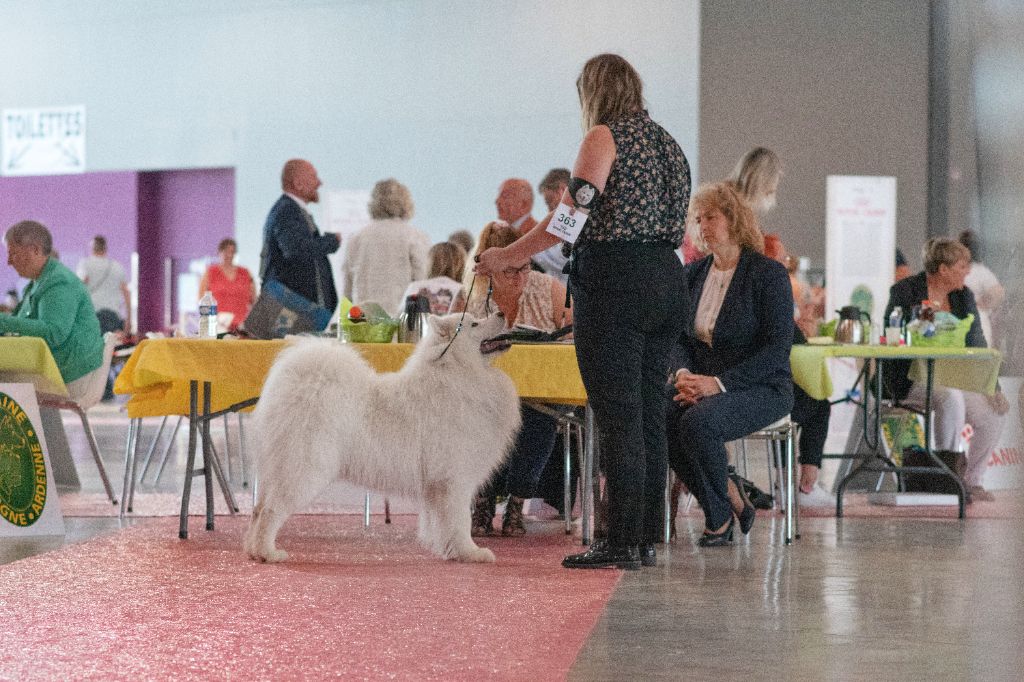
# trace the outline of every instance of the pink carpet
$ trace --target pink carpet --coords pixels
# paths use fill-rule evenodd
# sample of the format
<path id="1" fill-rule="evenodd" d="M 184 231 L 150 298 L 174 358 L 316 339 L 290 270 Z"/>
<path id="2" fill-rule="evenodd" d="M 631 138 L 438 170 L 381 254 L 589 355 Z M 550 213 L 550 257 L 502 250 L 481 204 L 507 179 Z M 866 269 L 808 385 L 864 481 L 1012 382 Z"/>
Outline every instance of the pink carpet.
<path id="1" fill-rule="evenodd" d="M 108 536 L 0 567 L 0 619 L 14 635 L 0 639 L 0 678 L 7 679 L 342 679 L 517 680 L 564 678 L 621 575 L 616 571 L 567 571 L 559 567 L 561 557 L 579 546 L 562 534 L 532 535 L 519 539 L 489 539 L 483 542 L 499 556 L 497 565 L 466 565 L 440 561 L 416 544 L 413 517 L 399 517 L 393 526 L 378 524 L 364 532 L 357 516 L 301 516 L 289 520 L 282 532 L 280 545 L 292 553 L 289 562 L 268 566 L 249 561 L 239 549 L 246 518 L 219 518 L 214 533 L 195 528 L 187 542 L 176 539 L 176 519 L 156 519 Z"/>
<path id="2" fill-rule="evenodd" d="M 113 517 L 119 515 L 119 507 L 112 505 L 104 493 L 77 493 L 61 493 L 60 502 L 63 515 L 67 517 Z M 139 517 L 176 516 L 180 513 L 181 493 L 153 492 L 136 492 L 130 516 Z M 304 512 L 311 514 L 363 514 L 363 502 L 357 496 L 349 501 L 317 501 Z M 205 494 L 200 480 L 190 497 L 189 511 L 190 515 L 205 515 Z M 251 513 L 252 507 L 251 492 L 237 492 L 233 495 L 241 513 L 247 515 Z M 227 506 L 219 489 L 215 487 L 215 515 L 228 515 Z M 372 513 L 383 513 L 383 505 L 378 496 L 374 496 L 371 508 Z"/>

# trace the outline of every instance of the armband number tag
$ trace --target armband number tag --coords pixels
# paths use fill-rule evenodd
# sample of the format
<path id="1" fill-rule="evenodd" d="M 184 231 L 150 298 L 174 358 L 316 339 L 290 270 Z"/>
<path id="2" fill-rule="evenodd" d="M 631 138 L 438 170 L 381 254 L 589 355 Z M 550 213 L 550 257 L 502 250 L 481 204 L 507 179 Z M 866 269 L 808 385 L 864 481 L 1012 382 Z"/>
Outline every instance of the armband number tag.
<path id="1" fill-rule="evenodd" d="M 582 209 L 570 207 L 564 203 L 560 202 L 546 228 L 546 231 L 569 243 L 574 244 L 588 218 L 588 214 Z"/>

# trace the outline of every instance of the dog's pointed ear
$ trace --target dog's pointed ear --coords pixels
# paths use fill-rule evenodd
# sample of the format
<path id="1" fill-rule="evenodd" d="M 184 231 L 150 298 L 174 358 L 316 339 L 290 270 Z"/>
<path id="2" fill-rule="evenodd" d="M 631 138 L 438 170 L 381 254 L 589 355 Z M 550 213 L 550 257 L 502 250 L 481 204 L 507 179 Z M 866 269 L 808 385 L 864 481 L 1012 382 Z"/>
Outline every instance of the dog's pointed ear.
<path id="1" fill-rule="evenodd" d="M 441 339 L 448 340 L 451 338 L 453 326 L 449 324 L 447 318 L 433 315 L 430 315 L 427 319 L 428 326 L 432 329 L 435 335 Z"/>

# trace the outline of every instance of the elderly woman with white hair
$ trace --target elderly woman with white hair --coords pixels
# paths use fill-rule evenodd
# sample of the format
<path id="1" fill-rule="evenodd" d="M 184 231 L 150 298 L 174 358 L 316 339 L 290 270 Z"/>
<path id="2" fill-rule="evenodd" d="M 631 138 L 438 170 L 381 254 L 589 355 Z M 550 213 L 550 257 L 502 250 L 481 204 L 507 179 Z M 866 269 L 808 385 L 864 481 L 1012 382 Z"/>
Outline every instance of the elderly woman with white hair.
<path id="1" fill-rule="evenodd" d="M 402 295 L 410 283 L 424 278 L 428 267 L 429 236 L 407 222 L 413 217 L 414 205 L 408 188 L 391 177 L 375 184 L 368 207 L 372 221 L 348 240 L 342 266 L 343 274 L 343 294 L 351 300 L 360 303 L 374 301 L 394 315 L 398 314 Z"/>

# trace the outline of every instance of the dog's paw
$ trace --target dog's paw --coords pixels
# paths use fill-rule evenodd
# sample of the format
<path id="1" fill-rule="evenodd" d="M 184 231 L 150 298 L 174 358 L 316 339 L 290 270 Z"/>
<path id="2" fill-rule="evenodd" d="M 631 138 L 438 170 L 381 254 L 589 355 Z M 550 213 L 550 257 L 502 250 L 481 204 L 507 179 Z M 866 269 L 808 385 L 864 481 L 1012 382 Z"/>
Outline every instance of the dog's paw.
<path id="1" fill-rule="evenodd" d="M 286 561 L 288 557 L 288 553 L 283 550 L 276 549 L 272 550 L 259 550 L 249 553 L 252 559 L 265 563 L 274 563 Z"/>
<path id="2" fill-rule="evenodd" d="M 476 547 L 453 558 L 456 560 L 462 562 L 485 563 L 494 563 L 496 560 L 494 553 L 489 549 L 480 547 Z"/>

